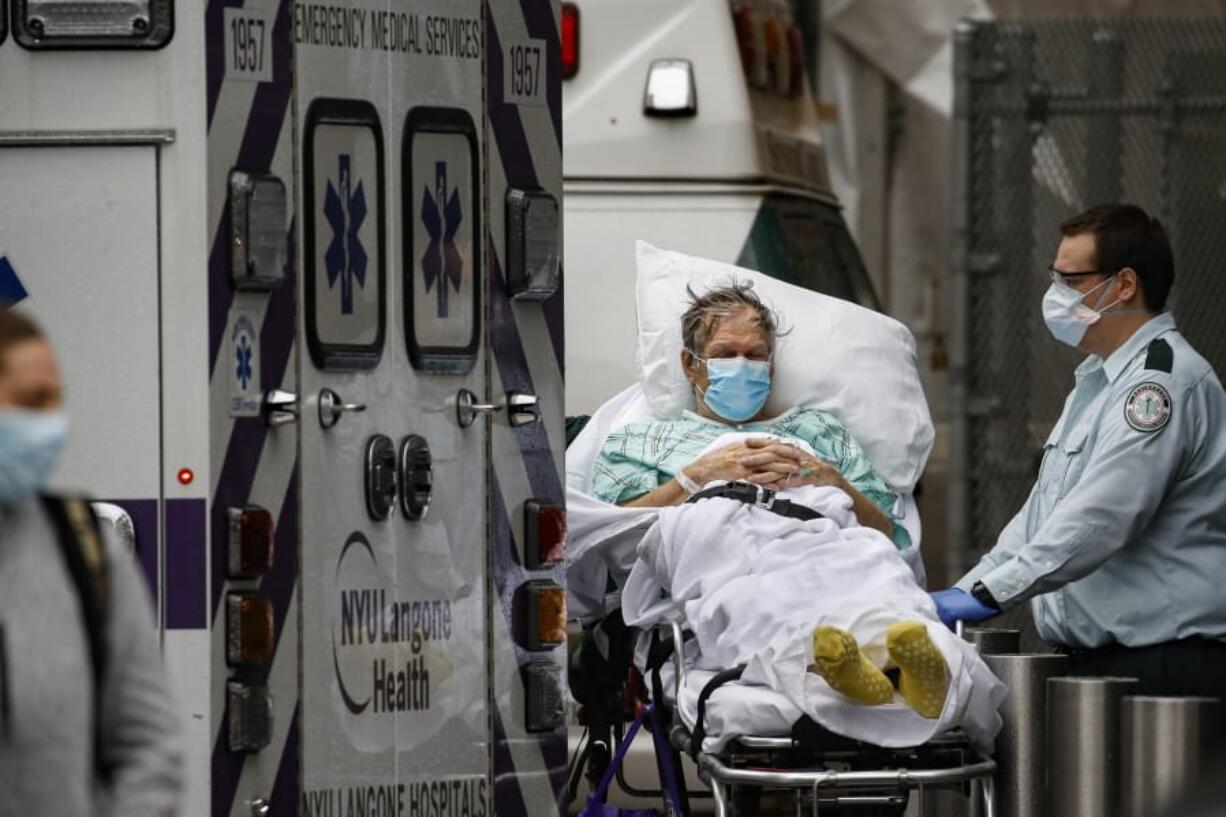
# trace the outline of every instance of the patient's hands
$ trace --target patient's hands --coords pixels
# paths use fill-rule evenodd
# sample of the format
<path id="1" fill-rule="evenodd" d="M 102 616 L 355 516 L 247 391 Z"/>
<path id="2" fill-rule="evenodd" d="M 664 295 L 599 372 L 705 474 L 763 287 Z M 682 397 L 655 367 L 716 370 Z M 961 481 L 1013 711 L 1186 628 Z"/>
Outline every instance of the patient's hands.
<path id="1" fill-rule="evenodd" d="M 774 443 L 764 439 L 748 439 L 746 444 L 761 451 L 769 449 L 773 456 L 758 466 L 757 471 L 748 477 L 748 481 L 782 490 L 803 485 L 828 486 L 843 489 L 849 487 L 840 472 L 828 462 L 814 457 L 793 446 Z"/>
<path id="2" fill-rule="evenodd" d="M 708 453 L 682 469 L 686 476 L 697 484 L 702 485 L 715 480 L 744 480 L 764 484 L 770 484 L 787 475 L 796 473 L 802 467 L 798 459 L 801 451 L 791 446 L 763 438 L 749 438 Z M 808 483 L 796 482 L 792 485 L 807 484 L 835 484 L 831 483 Z M 838 472 L 826 465 L 836 476 Z"/>

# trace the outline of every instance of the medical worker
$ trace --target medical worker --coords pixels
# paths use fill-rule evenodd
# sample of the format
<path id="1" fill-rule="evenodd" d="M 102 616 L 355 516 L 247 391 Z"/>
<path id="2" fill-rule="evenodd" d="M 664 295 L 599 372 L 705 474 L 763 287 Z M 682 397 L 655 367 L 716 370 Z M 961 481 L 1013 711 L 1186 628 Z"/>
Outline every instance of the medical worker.
<path id="1" fill-rule="evenodd" d="M 1089 354 L 1076 370 L 1074 387 L 1046 443 L 1039 477 L 1024 505 L 1000 535 L 994 548 L 951 589 L 932 594 L 944 622 L 978 623 L 1029 599 L 1039 634 L 1056 649 L 1069 655 L 1073 674 L 1137 677 L 1145 694 L 1222 696 L 1226 688 L 1226 395 L 1213 369 L 1180 333 L 1165 307 L 1174 277 L 1172 252 L 1164 227 L 1137 206 L 1116 204 L 1097 206 L 1065 222 L 1041 312 L 1048 329 L 1060 341 Z"/>

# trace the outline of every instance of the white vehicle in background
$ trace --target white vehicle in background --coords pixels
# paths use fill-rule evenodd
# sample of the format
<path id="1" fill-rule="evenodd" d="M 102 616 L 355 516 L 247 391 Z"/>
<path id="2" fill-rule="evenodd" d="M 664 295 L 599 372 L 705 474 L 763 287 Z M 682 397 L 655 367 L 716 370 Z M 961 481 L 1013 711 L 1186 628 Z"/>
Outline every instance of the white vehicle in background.
<path id="1" fill-rule="evenodd" d="M 187 741 L 187 817 L 264 815 L 557 815 L 566 763 L 562 473 L 563 406 L 559 228 L 561 149 L 559 5 L 549 0 L 90 0 L 0 2 L 0 295 L 44 324 L 61 356 L 74 428 L 56 487 L 87 492 L 110 505 L 107 519 L 128 534 L 156 602 L 158 626 Z"/>
<path id="2" fill-rule="evenodd" d="M 563 84 L 567 370 L 566 403 L 568 415 L 587 414 L 635 379 L 635 240 L 750 267 L 787 281 L 876 308 L 872 286 L 831 191 L 814 102 L 806 70 L 805 35 L 789 0 L 579 0 L 573 2 L 577 49 L 565 63 L 574 72 Z"/>

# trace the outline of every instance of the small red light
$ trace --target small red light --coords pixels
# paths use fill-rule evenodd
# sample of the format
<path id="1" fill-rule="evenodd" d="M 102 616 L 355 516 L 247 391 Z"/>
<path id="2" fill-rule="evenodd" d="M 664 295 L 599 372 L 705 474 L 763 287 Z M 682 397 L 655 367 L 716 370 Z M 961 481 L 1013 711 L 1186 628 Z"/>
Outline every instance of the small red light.
<path id="1" fill-rule="evenodd" d="M 574 2 L 564 2 L 562 6 L 561 29 L 561 79 L 569 79 L 574 77 L 579 69 L 579 10 Z"/>
<path id="2" fill-rule="evenodd" d="M 183 468 L 178 471 L 177 478 L 179 483 L 185 486 L 191 484 L 194 480 L 194 472 L 189 468 Z"/>

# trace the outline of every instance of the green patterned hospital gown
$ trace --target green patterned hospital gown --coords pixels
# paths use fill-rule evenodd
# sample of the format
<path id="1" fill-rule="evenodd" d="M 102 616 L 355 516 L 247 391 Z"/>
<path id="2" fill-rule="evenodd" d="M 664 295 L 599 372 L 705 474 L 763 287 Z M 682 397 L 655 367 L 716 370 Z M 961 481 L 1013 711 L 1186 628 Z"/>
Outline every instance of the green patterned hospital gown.
<path id="1" fill-rule="evenodd" d="M 893 541 L 900 550 L 910 546 L 909 534 L 894 518 L 893 511 L 897 498 L 876 472 L 864 452 L 842 424 L 829 414 L 820 410 L 797 408 L 770 420 L 731 425 L 710 420 L 688 411 L 678 420 L 631 423 L 613 432 L 606 440 L 594 467 L 592 496 L 604 502 L 619 504 L 649 492 L 672 479 L 677 471 L 694 461 L 713 441 L 724 434 L 738 431 L 767 433 L 783 437 L 799 438 L 809 444 L 820 458 L 835 466 L 848 482 L 882 509 L 893 524 Z"/>

